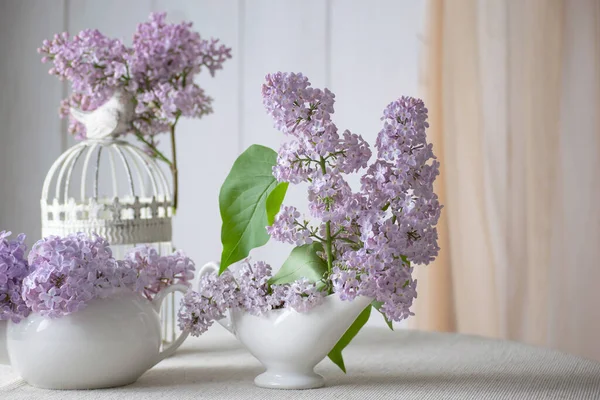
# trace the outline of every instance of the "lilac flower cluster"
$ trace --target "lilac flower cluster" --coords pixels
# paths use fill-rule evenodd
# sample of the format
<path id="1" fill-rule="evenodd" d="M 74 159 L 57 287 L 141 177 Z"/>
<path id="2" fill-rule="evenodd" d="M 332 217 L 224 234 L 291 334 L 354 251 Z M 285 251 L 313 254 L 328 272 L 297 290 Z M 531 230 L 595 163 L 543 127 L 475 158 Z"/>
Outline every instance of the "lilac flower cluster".
<path id="1" fill-rule="evenodd" d="M 275 239 L 279 241 L 294 244 L 297 246 L 312 243 L 311 232 L 307 226 L 308 222 L 302 223 L 298 222 L 300 214 L 294 206 L 283 206 L 280 210 L 277 216 L 277 224 L 275 224 L 266 228 L 268 233 Z"/>
<path id="2" fill-rule="evenodd" d="M 336 181 L 341 173 L 351 173 L 367 166 L 371 153 L 368 145 L 361 136 L 347 131 L 340 137 L 337 127 L 331 120 L 335 95 L 327 89 L 323 90 L 312 88 L 308 79 L 301 74 L 278 73 L 267 75 L 266 82 L 262 88 L 264 103 L 268 113 L 274 118 L 276 127 L 285 134 L 290 136 L 291 140 L 283 145 L 278 154 L 277 165 L 273 168 L 274 175 L 278 180 L 294 183 L 309 181 L 315 177 L 327 175 L 322 179 Z"/>
<path id="3" fill-rule="evenodd" d="M 85 30 L 71 38 L 67 32 L 55 35 L 53 40 L 45 40 L 38 52 L 43 55 L 42 61 L 53 63 L 49 73 L 72 83 L 73 94 L 62 102 L 59 113 L 62 118 L 70 116 L 69 107 L 76 107 L 85 110 L 93 110 L 102 105 L 115 90 L 122 90 L 130 95 L 135 105 L 135 114 L 133 125 L 146 139 L 149 144 L 156 144 L 155 135 L 170 130 L 181 116 L 198 118 L 212 111 L 212 101 L 194 81 L 194 77 L 205 68 L 213 75 L 231 55 L 231 50 L 214 39 L 204 39 L 192 29 L 192 23 L 167 24 L 165 13 L 153 13 L 147 22 L 139 24 L 133 36 L 132 47 L 125 46 L 121 41 L 107 37 L 97 30 Z M 69 131 L 80 138 L 85 138 L 85 127 L 74 119 L 69 119 Z"/>
<path id="4" fill-rule="evenodd" d="M 124 260 L 115 260 L 107 241 L 99 236 L 89 237 L 82 233 L 74 234 L 64 237 L 50 236 L 37 242 L 25 259 L 26 247 L 24 243 L 25 235 L 19 235 L 16 240 L 8 241 L 10 233 L 2 232 L 0 236 L 0 319 L 11 319 L 16 322 L 34 312 L 54 318 L 63 316 L 83 309 L 93 299 L 109 296 L 118 288 L 136 291 L 144 295 L 150 300 L 162 289 L 173 284 L 189 284 L 194 275 L 194 263 L 180 251 L 166 256 L 159 256 L 154 248 L 143 246 L 131 250 Z"/>
<path id="5" fill-rule="evenodd" d="M 141 293 L 147 298 L 151 300 L 159 291 L 173 284 L 180 284 L 189 285 L 194 276 L 195 266 L 192 260 L 186 256 L 183 252 L 177 251 L 170 255 L 164 256 L 160 256 L 155 248 L 145 245 L 139 246 L 127 252 L 124 260 L 120 262 L 122 281 L 128 286 Z"/>
<path id="6" fill-rule="evenodd" d="M 29 265 L 25 256 L 26 248 L 24 234 L 19 234 L 15 240 L 9 240 L 8 238 L 12 233 L 3 231 L 0 234 L 0 320 L 11 320 L 18 323 L 22 318 L 29 316 L 30 311 L 21 296 L 21 292 L 22 282 L 29 272 Z"/>
<path id="7" fill-rule="evenodd" d="M 198 336 L 205 332 L 212 324 L 216 320 L 223 318 L 226 311 L 240 309 L 254 315 L 260 315 L 270 310 L 284 308 L 291 308 L 299 312 L 305 312 L 316 306 L 322 301 L 324 294 L 315 284 L 303 279 L 290 284 L 270 285 L 269 280 L 272 276 L 271 266 L 263 262 L 256 262 L 253 266 L 247 259 L 237 271 L 227 270 L 218 276 L 214 273 L 206 274 L 201 276 L 198 291 L 189 291 L 182 301 L 178 316 L 179 325 L 181 329 L 188 329 L 192 335 Z"/>
<path id="8" fill-rule="evenodd" d="M 223 318 L 225 313 L 232 303 L 233 305 L 239 297 L 239 289 L 232 275 L 228 273 L 225 273 L 220 276 L 213 274 L 205 274 L 200 277 L 199 287 L 198 291 L 189 290 L 182 300 L 178 315 L 178 321 L 179 327 L 183 330 L 187 329 L 195 336 L 201 335 L 212 325 L 214 321 Z"/>
<path id="9" fill-rule="evenodd" d="M 309 182 L 308 194 L 310 215 L 320 222 L 314 227 L 292 207 L 283 207 L 272 226 L 266 228 L 273 239 L 298 245 L 315 240 L 324 243 L 328 267 L 327 277 L 332 288 L 342 299 L 350 300 L 359 295 L 371 297 L 383 303 L 381 310 L 389 319 L 398 321 L 411 315 L 410 307 L 416 295 L 416 280 L 412 279 L 413 264 L 428 264 L 437 256 L 438 250 L 436 225 L 440 215 L 441 206 L 433 189 L 433 183 L 439 172 L 439 165 L 426 138 L 427 110 L 421 100 L 408 97 L 403 97 L 389 104 L 384 111 L 383 126 L 376 141 L 377 159 L 369 165 L 371 154 L 369 146 L 360 136 L 346 131 L 340 136 L 332 120 L 334 96 L 330 91 L 312 88 L 307 78 L 300 74 L 278 72 L 267 76 L 262 90 L 265 108 L 275 121 L 275 127 L 292 139 L 279 148 L 277 165 L 272 170 L 278 180 L 292 183 Z M 362 167 L 367 169 L 361 179 L 361 191 L 354 193 L 343 175 L 359 171 Z"/>
<path id="10" fill-rule="evenodd" d="M 121 286 L 120 278 L 117 261 L 113 258 L 108 242 L 98 236 L 91 238 L 81 233 L 62 238 L 55 236 L 51 236 L 36 243 L 29 254 L 28 261 L 33 271 L 23 280 L 22 296 L 27 305 L 34 312 L 51 317 L 58 317 L 78 311 L 85 307 L 90 300 L 110 294 L 107 289 Z"/>

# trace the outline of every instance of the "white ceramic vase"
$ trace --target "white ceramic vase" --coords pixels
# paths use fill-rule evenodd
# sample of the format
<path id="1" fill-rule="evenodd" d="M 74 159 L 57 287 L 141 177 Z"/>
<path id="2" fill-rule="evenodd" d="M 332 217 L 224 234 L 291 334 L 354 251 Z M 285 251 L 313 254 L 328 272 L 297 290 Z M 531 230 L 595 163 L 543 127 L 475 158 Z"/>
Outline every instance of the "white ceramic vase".
<path id="1" fill-rule="evenodd" d="M 175 291 L 188 291 L 185 285 L 172 285 L 158 293 L 152 302 L 128 289 L 117 289 L 110 297 L 92 300 L 84 309 L 66 316 L 53 319 L 34 314 L 18 323 L 9 322 L 6 334 L 6 347 L 13 370 L 32 386 L 50 389 L 91 389 L 121 386 L 133 383 L 146 371 L 163 359 L 174 353 L 187 337 L 188 332 L 184 332 L 168 347 L 161 351 L 161 327 L 159 317 L 160 304 L 167 295 Z"/>
<path id="2" fill-rule="evenodd" d="M 322 387 L 325 383 L 323 376 L 314 372 L 315 366 L 323 360 L 362 311 L 371 303 L 372 299 L 367 297 L 358 297 L 352 301 L 342 301 L 336 294 L 325 297 L 323 303 L 306 313 L 299 313 L 292 309 L 282 309 L 272 310 L 257 317 L 241 310 L 232 310 L 228 316 L 218 322 L 236 336 L 241 343 L 262 363 L 267 370 L 255 378 L 254 382 L 258 387 L 281 389 L 308 389 Z M 209 263 L 202 268 L 200 275 L 218 270 L 218 263 Z"/>

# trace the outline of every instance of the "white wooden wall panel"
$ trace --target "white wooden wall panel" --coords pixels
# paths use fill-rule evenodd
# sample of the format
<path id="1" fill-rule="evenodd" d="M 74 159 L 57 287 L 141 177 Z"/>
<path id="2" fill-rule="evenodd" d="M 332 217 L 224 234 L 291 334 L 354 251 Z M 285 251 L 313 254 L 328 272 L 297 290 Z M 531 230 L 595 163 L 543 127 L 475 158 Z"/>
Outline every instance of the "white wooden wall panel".
<path id="1" fill-rule="evenodd" d="M 327 2 L 320 0 L 299 0 L 287 1 L 256 0 L 243 2 L 244 17 L 241 22 L 243 47 L 242 61 L 243 65 L 242 75 L 241 152 L 254 143 L 265 145 L 277 150 L 286 137 L 273 128 L 273 121 L 266 113 L 262 104 L 261 89 L 266 74 L 279 71 L 290 72 L 301 72 L 310 78 L 314 86 L 322 87 L 326 84 L 327 14 Z M 289 254 L 292 246 L 270 241 L 265 247 L 254 250 L 251 255 L 255 259 L 265 260 L 277 269 Z M 290 186 L 285 202 L 306 210 L 306 194 L 303 188 Z"/>
<path id="2" fill-rule="evenodd" d="M 0 228 L 27 232 L 32 242 L 40 237 L 39 198 L 43 178 L 52 161 L 74 140 L 67 136 L 57 115 L 57 107 L 65 89 L 56 78 L 47 75 L 48 66 L 41 64 L 35 50 L 44 38 L 67 29 L 74 35 L 85 28 L 97 28 L 107 35 L 120 38 L 129 43 L 136 25 L 146 19 L 151 11 L 167 11 L 169 21 L 191 20 L 201 35 L 218 37 L 233 49 L 233 56 L 214 79 L 204 74 L 198 80 L 214 100 L 215 113 L 200 120 L 181 120 L 177 134 L 180 169 L 180 208 L 174 220 L 174 244 L 188 253 L 199 265 L 220 256 L 220 219 L 218 205 L 219 189 L 237 155 L 255 142 L 277 149 L 284 138 L 273 126 L 262 105 L 261 88 L 265 74 L 278 71 L 304 72 L 316 87 L 328 87 L 336 93 L 335 119 L 340 129 L 346 128 L 363 135 L 372 144 L 380 127 L 380 117 L 383 107 L 402 94 L 417 95 L 417 64 L 425 2 L 406 0 L 222 0 L 102 0 L 28 0 L 20 1 L 0 0 L 0 179 Z M 253 258 L 267 260 L 277 269 L 292 247 L 273 242 L 252 253 Z M 306 211 L 305 187 L 291 187 L 286 202 Z M 161 149 L 169 152 L 167 135 L 162 138 Z"/>
<path id="3" fill-rule="evenodd" d="M 272 120 L 265 112 L 262 102 L 261 89 L 266 74 L 279 71 L 290 72 L 302 72 L 310 78 L 314 85 L 325 86 L 326 66 L 326 1 L 318 0 L 296 0 L 290 1 L 255 0 L 243 2 L 244 17 L 241 22 L 243 31 L 242 38 L 244 44 L 242 77 L 243 81 L 242 122 L 242 150 L 255 142 L 277 149 L 284 136 L 274 129 Z"/>
<path id="4" fill-rule="evenodd" d="M 43 40 L 64 29 L 63 1 L 44 2 L 29 0 L 17 1 L 0 1 L 0 230 L 11 230 L 15 233 L 26 232 L 30 243 L 38 239 L 41 231 L 40 209 L 39 202 L 43 180 L 54 159 L 61 153 L 60 123 L 57 112 L 63 87 L 58 80 L 48 76 L 48 64 L 42 64 L 36 50 Z"/>
<path id="5" fill-rule="evenodd" d="M 331 0 L 331 40 L 330 69 L 331 89 L 336 94 L 335 119 L 340 130 L 347 129 L 364 137 L 373 146 L 377 135 L 381 127 L 381 117 L 385 106 L 402 95 L 418 96 L 418 63 L 420 36 L 425 2 L 405 0 L 352 1 L 338 0 Z M 354 188 L 358 187 L 358 176 L 351 180 Z"/>
<path id="6" fill-rule="evenodd" d="M 173 242 L 176 247 L 183 249 L 200 266 L 207 261 L 219 259 L 221 249 L 220 234 L 221 221 L 218 204 L 218 196 L 220 187 L 238 154 L 239 142 L 238 130 L 239 78 L 240 74 L 238 58 L 241 52 L 238 42 L 238 0 L 213 1 L 158 0 L 156 9 L 168 11 L 168 19 L 172 22 L 187 20 L 192 21 L 203 37 L 217 37 L 225 44 L 232 48 L 233 57 L 224 64 L 223 70 L 217 71 L 215 78 L 211 78 L 207 70 L 201 73 L 197 80 L 210 96 L 214 98 L 214 113 L 199 120 L 184 119 L 178 124 L 177 137 L 178 162 L 180 173 L 180 200 L 179 209 L 174 219 Z M 165 135 L 161 148 L 170 152 L 169 140 Z"/>

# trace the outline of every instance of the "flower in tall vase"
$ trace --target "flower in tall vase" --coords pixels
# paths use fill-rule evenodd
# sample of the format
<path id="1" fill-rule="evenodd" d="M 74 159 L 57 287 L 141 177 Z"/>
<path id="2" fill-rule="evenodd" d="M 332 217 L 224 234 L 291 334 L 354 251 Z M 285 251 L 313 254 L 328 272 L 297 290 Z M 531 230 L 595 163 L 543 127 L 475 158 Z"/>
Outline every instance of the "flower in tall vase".
<path id="1" fill-rule="evenodd" d="M 49 73 L 71 83 L 72 94 L 62 101 L 59 111 L 60 117 L 69 119 L 69 132 L 79 139 L 93 136 L 99 131 L 89 132 L 86 115 L 98 111 L 94 119 L 94 128 L 108 127 L 101 131 L 108 135 L 118 136 L 131 133 L 142 143 L 148 153 L 166 163 L 173 174 L 173 209 L 177 210 L 179 186 L 176 145 L 176 127 L 181 117 L 200 118 L 212 112 L 212 100 L 194 80 L 199 73 L 206 70 L 213 76 L 231 56 L 231 49 L 219 43 L 219 39 L 205 39 L 192 29 L 192 22 L 166 23 L 166 13 L 152 13 L 147 22 L 139 24 L 133 36 L 132 45 L 127 46 L 117 39 L 110 38 L 96 30 L 85 30 L 72 37 L 67 32 L 55 35 L 52 40 L 45 40 L 38 52 L 43 56 L 41 61 L 53 64 Z M 172 149 L 170 158 L 158 150 L 159 134 L 168 133 Z M 107 105 L 111 100 L 115 102 L 114 108 Z"/>
<path id="2" fill-rule="evenodd" d="M 312 370 L 326 355 L 345 372 L 342 351 L 365 324 L 373 307 L 382 314 L 389 326 L 412 315 L 411 306 L 417 294 L 414 268 L 434 261 L 439 251 L 436 226 L 442 209 L 432 185 L 439 172 L 439 164 L 426 137 L 427 111 L 422 100 L 402 96 L 384 108 L 381 129 L 376 139 L 374 161 L 370 146 L 361 136 L 348 130 L 340 131 L 332 119 L 335 95 L 327 89 L 314 88 L 303 74 L 279 73 L 267 75 L 262 91 L 265 108 L 275 121 L 275 127 L 289 138 L 277 152 L 262 146 L 253 145 L 237 159 L 221 189 L 219 200 L 223 222 L 221 234 L 223 249 L 220 266 L 210 265 L 202 269 L 199 290 L 187 294 L 179 313 L 180 326 L 197 335 L 203 333 L 216 319 L 231 330 L 266 367 L 266 372 L 254 379 L 257 386 L 298 389 L 323 386 L 323 379 Z M 264 245 L 271 238 L 295 246 L 281 268 L 272 275 L 271 267 L 261 262 L 245 261 L 240 268 L 228 269 L 231 265 L 247 257 L 251 249 Z M 282 206 L 289 183 L 308 186 L 309 216 L 304 216 L 293 206 Z M 347 180 L 348 175 L 360 173 L 361 190 L 353 190 Z"/>

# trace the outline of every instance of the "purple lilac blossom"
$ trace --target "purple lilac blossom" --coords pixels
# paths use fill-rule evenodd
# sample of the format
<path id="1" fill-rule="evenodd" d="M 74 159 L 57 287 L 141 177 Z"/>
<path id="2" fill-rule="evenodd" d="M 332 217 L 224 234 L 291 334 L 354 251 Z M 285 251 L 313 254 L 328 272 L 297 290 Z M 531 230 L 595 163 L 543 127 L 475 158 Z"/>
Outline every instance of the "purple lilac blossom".
<path id="1" fill-rule="evenodd" d="M 412 263 L 427 264 L 435 259 L 439 250 L 437 243 L 437 231 L 435 227 L 439 219 L 441 207 L 432 185 L 439 172 L 439 163 L 432 152 L 432 145 L 427 143 L 425 130 L 428 126 L 427 120 L 427 110 L 421 100 L 407 97 L 403 97 L 389 104 L 384 111 L 384 127 L 379 133 L 376 145 L 380 159 L 367 172 L 362 178 L 363 190 L 367 197 L 367 204 L 370 209 L 389 207 L 388 212 L 398 229 L 394 232 L 399 236 L 394 241 L 395 256 L 403 255 Z M 388 231 L 393 227 L 383 227 Z"/>
<path id="2" fill-rule="evenodd" d="M 178 315 L 178 324 L 182 330 L 189 329 L 192 335 L 197 336 L 203 333 L 212 325 L 214 321 L 223 318 L 228 309 L 239 303 L 239 289 L 230 271 L 226 271 L 218 277 L 216 274 L 206 274 L 200 277 L 198 292 L 190 290 L 182 300 Z"/>
<path id="3" fill-rule="evenodd" d="M 102 105 L 117 89 L 130 93 L 136 105 L 133 125 L 152 143 L 156 142 L 155 135 L 166 131 L 180 116 L 198 118 L 212 112 L 212 101 L 194 81 L 195 76 L 205 69 L 213 76 L 231 56 L 231 50 L 214 39 L 204 39 L 192 29 L 192 23 L 167 24 L 165 13 L 152 13 L 147 22 L 139 24 L 133 36 L 132 46 L 128 47 L 118 40 L 109 38 L 97 30 L 85 30 L 70 38 L 69 33 L 56 34 L 52 40 L 45 40 L 37 52 L 43 55 L 42 62 L 52 62 L 50 74 L 71 82 L 73 94 L 61 103 L 59 114 L 62 118 L 69 117 L 69 132 L 81 139 L 85 138 L 85 127 L 70 116 L 69 108 L 73 106 L 89 112 Z"/>
<path id="4" fill-rule="evenodd" d="M 307 235 L 303 240 L 325 240 L 328 233 L 333 237 L 332 250 L 333 268 L 329 276 L 331 287 L 343 300 L 351 300 L 360 295 L 371 297 L 383 303 L 381 310 L 389 319 L 398 321 L 411 315 L 410 307 L 416 295 L 416 280 L 412 279 L 413 264 L 427 264 L 435 259 L 438 253 L 436 225 L 440 215 L 441 207 L 432 185 L 439 172 L 439 163 L 433 154 L 432 145 L 426 141 L 427 110 L 421 100 L 409 97 L 402 97 L 386 106 L 382 117 L 383 125 L 376 142 L 377 158 L 369 165 L 371 152 L 367 143 L 358 135 L 345 131 L 341 138 L 332 118 L 335 95 L 329 91 L 312 88 L 307 78 L 300 74 L 278 72 L 267 76 L 262 91 L 265 108 L 274 120 L 276 128 L 290 138 L 279 148 L 277 165 L 272 169 L 276 179 L 295 184 L 309 182 L 308 196 L 310 215 L 318 221 L 314 228 L 292 207 L 284 206 L 272 226 L 267 228 L 275 240 L 298 244 L 299 233 Z M 361 179 L 361 191 L 354 193 L 342 175 L 366 169 Z"/>
<path id="5" fill-rule="evenodd" d="M 10 240 L 8 238 L 12 232 L 1 231 L 0 234 L 0 320 L 10 320 L 17 322 L 28 316 L 31 310 L 25 303 L 21 296 L 21 292 L 22 282 L 29 272 L 29 265 L 25 256 L 26 248 L 24 234 L 18 235 L 16 239 Z"/>
<path id="6" fill-rule="evenodd" d="M 166 256 L 159 256 L 154 248 L 147 246 L 140 246 L 129 251 L 124 260 L 114 260 L 108 241 L 96 235 L 91 238 L 81 232 L 63 237 L 51 236 L 37 242 L 29 253 L 28 262 L 31 267 L 28 274 L 24 276 L 22 286 L 19 290 L 25 305 L 35 312 L 52 318 L 64 316 L 82 309 L 92 300 L 109 296 L 114 288 L 126 288 L 140 293 L 150 300 L 162 289 L 173 284 L 188 284 L 193 278 L 194 264 L 181 250 Z"/>
<path id="7" fill-rule="evenodd" d="M 69 235 L 63 238 L 51 236 L 39 241 L 33 246 L 28 258 L 32 271 L 23 281 L 22 295 L 27 305 L 35 312 L 45 316 L 54 317 L 60 317 L 80 310 L 86 306 L 88 302 L 95 298 L 109 295 L 112 288 L 121 286 L 117 271 L 118 267 L 117 261 L 113 257 L 108 242 L 99 236 L 89 237 L 82 233 Z"/>
<path id="8" fill-rule="evenodd" d="M 325 295 L 325 292 L 319 289 L 316 285 L 305 278 L 302 278 L 288 285 L 280 285 L 286 287 L 287 289 L 285 293 L 283 293 L 283 301 L 286 307 L 292 308 L 298 312 L 307 312 L 321 303 Z"/>
<path id="9" fill-rule="evenodd" d="M 147 298 L 151 300 L 161 290 L 173 284 L 182 284 L 189 286 L 194 276 L 195 266 L 192 260 L 185 255 L 182 251 L 177 251 L 170 255 L 160 256 L 155 248 L 147 245 L 143 245 L 135 248 L 127 252 L 123 261 L 119 262 L 122 275 L 122 281 L 128 286 L 141 293 Z"/>
<path id="10" fill-rule="evenodd" d="M 190 330 L 192 335 L 197 336 L 205 332 L 215 321 L 224 317 L 227 310 L 243 310 L 253 315 L 261 315 L 270 310 L 284 308 L 291 308 L 299 312 L 306 312 L 318 305 L 322 300 L 325 293 L 318 289 L 317 285 L 304 279 L 289 284 L 271 285 L 267 282 L 272 276 L 271 266 L 260 261 L 253 264 L 247 259 L 237 271 L 226 270 L 220 276 L 213 273 L 203 275 L 200 279 L 198 292 L 189 291 L 182 301 L 178 316 L 179 328 Z"/>
<path id="11" fill-rule="evenodd" d="M 311 232 L 303 225 L 298 222 L 300 214 L 294 206 L 283 206 L 277 215 L 273 225 L 266 228 L 268 233 L 277 241 L 293 244 L 297 246 L 312 243 Z"/>

